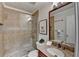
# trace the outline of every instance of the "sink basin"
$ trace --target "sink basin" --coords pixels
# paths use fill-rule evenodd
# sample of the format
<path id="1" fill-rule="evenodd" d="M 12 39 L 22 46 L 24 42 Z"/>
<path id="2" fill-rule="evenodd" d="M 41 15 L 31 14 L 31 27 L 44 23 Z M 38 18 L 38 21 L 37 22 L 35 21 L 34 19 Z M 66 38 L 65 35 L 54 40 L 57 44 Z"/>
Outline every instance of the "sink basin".
<path id="1" fill-rule="evenodd" d="M 64 57 L 65 56 L 63 52 L 60 50 L 56 48 L 47 48 L 47 52 L 52 55 L 56 57 Z"/>

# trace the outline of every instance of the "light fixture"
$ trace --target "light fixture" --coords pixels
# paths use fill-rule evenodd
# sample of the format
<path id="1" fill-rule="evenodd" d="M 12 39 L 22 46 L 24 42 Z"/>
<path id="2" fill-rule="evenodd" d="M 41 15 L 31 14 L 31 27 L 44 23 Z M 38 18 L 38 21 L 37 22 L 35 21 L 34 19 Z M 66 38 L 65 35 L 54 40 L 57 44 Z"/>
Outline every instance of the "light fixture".
<path id="1" fill-rule="evenodd" d="M 31 19 L 31 17 L 29 17 L 28 20 L 29 22 Z"/>
<path id="2" fill-rule="evenodd" d="M 53 2 L 53 5 L 57 6 L 58 2 Z"/>

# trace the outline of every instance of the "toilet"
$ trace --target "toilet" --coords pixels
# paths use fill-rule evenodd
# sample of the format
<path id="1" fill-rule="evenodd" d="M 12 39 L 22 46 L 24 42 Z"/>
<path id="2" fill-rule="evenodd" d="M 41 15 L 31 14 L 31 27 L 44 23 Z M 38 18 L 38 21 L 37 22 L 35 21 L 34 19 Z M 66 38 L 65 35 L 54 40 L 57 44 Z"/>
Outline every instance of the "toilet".
<path id="1" fill-rule="evenodd" d="M 28 57 L 38 57 L 38 50 L 35 50 L 31 51 L 28 53 Z"/>

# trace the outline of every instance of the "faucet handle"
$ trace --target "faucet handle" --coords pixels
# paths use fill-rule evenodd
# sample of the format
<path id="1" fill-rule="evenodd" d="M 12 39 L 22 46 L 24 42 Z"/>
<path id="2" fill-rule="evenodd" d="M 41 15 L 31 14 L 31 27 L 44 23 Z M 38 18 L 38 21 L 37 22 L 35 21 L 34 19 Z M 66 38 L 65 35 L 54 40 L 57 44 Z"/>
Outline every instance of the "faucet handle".
<path id="1" fill-rule="evenodd" d="M 54 57 L 57 57 L 57 55 L 54 55 Z"/>

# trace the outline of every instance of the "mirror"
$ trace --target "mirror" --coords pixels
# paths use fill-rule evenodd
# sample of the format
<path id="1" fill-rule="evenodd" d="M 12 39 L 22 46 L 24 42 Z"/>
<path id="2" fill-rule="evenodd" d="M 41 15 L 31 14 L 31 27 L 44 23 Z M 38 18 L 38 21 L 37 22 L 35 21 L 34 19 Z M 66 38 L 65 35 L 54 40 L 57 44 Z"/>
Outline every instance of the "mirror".
<path id="1" fill-rule="evenodd" d="M 63 42 L 68 44 L 74 47 L 75 43 L 75 18 L 74 7 L 74 3 L 69 3 L 71 2 L 63 4 L 62 5 L 54 9 L 49 12 L 49 38 L 50 40 L 63 41 Z"/>

